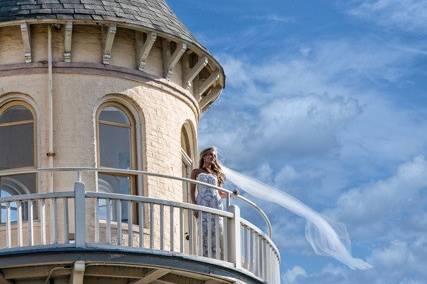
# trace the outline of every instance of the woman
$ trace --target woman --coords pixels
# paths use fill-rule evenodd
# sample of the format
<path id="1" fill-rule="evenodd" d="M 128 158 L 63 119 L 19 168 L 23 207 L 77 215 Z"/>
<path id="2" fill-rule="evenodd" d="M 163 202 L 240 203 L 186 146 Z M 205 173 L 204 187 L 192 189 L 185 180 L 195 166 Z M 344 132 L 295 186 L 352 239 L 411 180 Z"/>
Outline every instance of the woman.
<path id="1" fill-rule="evenodd" d="M 213 146 L 204 150 L 200 153 L 199 168 L 192 171 L 191 178 L 199 181 L 221 187 L 224 183 L 225 177 L 220 165 L 217 160 L 217 151 Z M 221 210 L 223 210 L 222 199 L 227 196 L 226 192 L 219 191 L 210 187 L 202 185 L 197 185 L 197 197 L 196 194 L 196 187 L 193 183 L 191 186 L 191 197 L 193 202 L 199 205 Z M 202 213 L 202 224 L 203 246 L 203 256 L 208 256 L 208 213 Z M 215 216 L 211 214 L 210 216 L 211 232 L 211 248 L 212 256 L 216 256 L 216 237 Z M 218 225 L 220 226 L 219 231 L 222 232 L 222 221 Z"/>

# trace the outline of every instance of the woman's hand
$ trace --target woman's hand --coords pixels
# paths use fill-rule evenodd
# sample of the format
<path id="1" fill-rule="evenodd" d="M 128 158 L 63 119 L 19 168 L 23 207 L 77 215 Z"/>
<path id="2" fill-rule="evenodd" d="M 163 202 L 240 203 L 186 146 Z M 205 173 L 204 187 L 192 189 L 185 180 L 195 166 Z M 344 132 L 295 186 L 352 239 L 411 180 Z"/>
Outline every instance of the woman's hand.
<path id="1" fill-rule="evenodd" d="M 227 192 L 223 191 L 220 190 L 219 192 L 219 196 L 222 198 L 227 198 L 228 194 Z"/>

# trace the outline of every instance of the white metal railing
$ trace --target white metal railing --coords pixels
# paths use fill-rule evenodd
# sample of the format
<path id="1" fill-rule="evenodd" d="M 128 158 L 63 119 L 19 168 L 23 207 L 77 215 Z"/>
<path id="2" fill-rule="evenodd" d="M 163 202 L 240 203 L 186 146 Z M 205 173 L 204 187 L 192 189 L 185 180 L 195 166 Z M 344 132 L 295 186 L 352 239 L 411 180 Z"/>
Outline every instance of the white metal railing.
<path id="1" fill-rule="evenodd" d="M 279 251 L 268 235 L 249 222 L 240 218 L 240 210 L 236 205 L 230 205 L 226 211 L 190 204 L 139 196 L 87 191 L 80 178 L 80 172 L 87 168 L 58 168 L 50 171 L 76 171 L 78 177 L 73 191 L 22 195 L 0 198 L 1 215 L 5 216 L 0 227 L 0 252 L 31 247 L 47 246 L 98 247 L 96 246 L 128 248 L 144 251 L 163 251 L 190 256 L 202 261 L 216 261 L 243 270 L 268 283 L 280 283 L 280 258 Z M 197 183 L 202 183 L 184 178 L 172 177 L 174 179 Z M 144 172 L 144 174 L 167 178 L 169 176 Z M 219 188 L 231 196 L 232 192 Z M 48 169 L 42 169 L 35 172 L 48 171 Z M 200 228 L 207 227 L 207 233 Z M 3 171 L 0 176 L 6 175 Z M 8 171 L 8 175 L 14 174 Z"/>
<path id="2" fill-rule="evenodd" d="M 56 172 L 76 172 L 77 181 L 81 181 L 81 172 L 103 172 L 108 171 L 108 173 L 114 173 L 116 174 L 150 176 L 173 180 L 176 180 L 198 185 L 204 185 L 213 189 L 225 192 L 227 193 L 227 206 L 229 206 L 231 197 L 237 198 L 238 199 L 255 209 L 263 219 L 266 224 L 268 232 L 268 236 L 272 238 L 272 225 L 267 215 L 262 208 L 260 208 L 257 204 L 245 197 L 240 195 L 237 195 L 233 192 L 227 189 L 207 183 L 202 182 L 192 179 L 151 172 L 138 170 L 131 170 L 111 168 L 80 167 L 57 167 L 53 168 L 26 169 L 14 170 L 6 170 L 0 171 L 0 177 L 13 175 L 20 174 L 37 174 L 41 172 L 47 172 L 51 173 Z"/>

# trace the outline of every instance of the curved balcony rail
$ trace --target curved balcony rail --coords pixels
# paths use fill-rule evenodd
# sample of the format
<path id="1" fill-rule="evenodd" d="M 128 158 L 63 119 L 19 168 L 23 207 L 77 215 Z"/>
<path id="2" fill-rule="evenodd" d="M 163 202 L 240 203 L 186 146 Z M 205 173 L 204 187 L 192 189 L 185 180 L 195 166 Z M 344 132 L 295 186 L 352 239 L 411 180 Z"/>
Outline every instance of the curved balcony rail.
<path id="1" fill-rule="evenodd" d="M 81 171 L 102 171 L 95 168 L 56 168 L 50 169 L 29 170 L 25 173 L 34 173 L 60 171 L 73 171 L 78 174 L 73 191 L 18 195 L 0 198 L 0 253 L 8 253 L 12 251 L 51 247 L 67 247 L 129 250 L 133 252 L 167 253 L 193 258 L 197 260 L 231 267 L 250 275 L 261 282 L 270 283 L 280 283 L 280 253 L 270 237 L 248 221 L 240 217 L 240 208 L 234 205 L 228 205 L 228 212 L 192 204 L 139 196 L 87 191 L 81 180 Z M 114 170 L 118 173 L 149 175 L 199 184 L 203 183 L 189 179 L 139 171 Z M 253 202 L 241 196 L 235 196 L 258 209 L 267 220 L 265 213 Z M 227 192 L 230 199 L 234 193 L 229 190 L 207 184 L 204 185 Z M 2 171 L 0 176 L 9 176 L 15 173 Z"/>

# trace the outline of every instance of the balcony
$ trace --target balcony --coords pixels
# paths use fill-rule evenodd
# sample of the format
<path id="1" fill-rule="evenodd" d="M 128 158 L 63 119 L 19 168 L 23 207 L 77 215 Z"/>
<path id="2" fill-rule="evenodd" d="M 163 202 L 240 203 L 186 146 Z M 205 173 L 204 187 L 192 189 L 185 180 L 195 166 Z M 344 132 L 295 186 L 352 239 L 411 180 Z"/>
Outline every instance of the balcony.
<path id="1" fill-rule="evenodd" d="M 232 192 L 222 189 L 228 193 L 228 210 L 224 211 L 191 204 L 140 196 L 95 192 L 81 181 L 81 172 L 98 173 L 97 168 L 55 168 L 49 169 L 30 170 L 26 173 L 76 172 L 77 179 L 69 191 L 18 195 L 0 198 L 1 211 L 0 240 L 0 283 L 19 283 L 36 279 L 46 279 L 53 278 L 70 277 L 70 283 L 82 283 L 84 277 L 97 277 L 106 276 L 125 281 L 121 283 L 194 283 L 184 282 L 184 278 L 192 279 L 198 283 L 280 283 L 280 256 L 277 248 L 271 239 L 271 225 L 264 212 L 254 203 L 242 196 L 233 196 Z M 256 208 L 266 222 L 267 233 L 241 217 L 239 207 L 231 205 L 230 198 L 236 198 Z M 117 173 L 138 175 L 144 178 L 150 176 L 163 179 L 171 179 L 180 182 L 203 184 L 189 179 L 139 171 L 115 170 Z M 198 229 L 203 226 L 201 215 L 207 217 L 208 236 Z M 0 176 L 12 176 L 14 172 L 2 172 Z M 218 190 L 221 188 L 205 184 Z M 124 269 L 115 271 L 118 266 Z"/>

